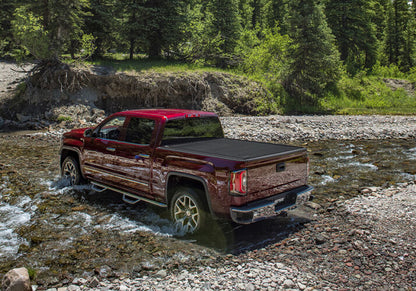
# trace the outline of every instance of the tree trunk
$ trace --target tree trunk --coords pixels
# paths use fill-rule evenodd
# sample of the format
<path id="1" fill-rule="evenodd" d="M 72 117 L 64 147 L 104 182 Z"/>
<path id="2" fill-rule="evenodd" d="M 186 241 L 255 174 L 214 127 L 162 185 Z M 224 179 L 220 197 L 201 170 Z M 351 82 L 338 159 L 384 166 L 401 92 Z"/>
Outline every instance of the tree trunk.
<path id="1" fill-rule="evenodd" d="M 130 39 L 130 54 L 129 59 L 132 60 L 133 60 L 134 54 L 134 49 L 135 41 L 134 39 Z"/>
<path id="2" fill-rule="evenodd" d="M 160 37 L 159 37 L 157 32 L 149 39 L 151 40 L 150 43 L 148 54 L 150 59 L 160 58 L 162 49 L 161 46 L 161 42 Z"/>

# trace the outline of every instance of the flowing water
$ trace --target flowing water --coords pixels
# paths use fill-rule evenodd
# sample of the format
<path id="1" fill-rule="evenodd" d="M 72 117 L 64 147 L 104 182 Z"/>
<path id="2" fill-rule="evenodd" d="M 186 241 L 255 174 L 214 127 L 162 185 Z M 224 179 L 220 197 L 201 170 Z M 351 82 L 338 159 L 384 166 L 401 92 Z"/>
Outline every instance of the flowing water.
<path id="1" fill-rule="evenodd" d="M 300 223 L 278 218 L 255 225 L 231 227 L 222 234 L 215 228 L 200 238 L 178 238 L 166 212 L 140 203 L 133 206 L 123 203 L 119 195 L 108 191 L 96 194 L 89 186 L 69 187 L 59 179 L 58 160 L 59 141 L 42 135 L 3 135 L 0 139 L 0 275 L 13 267 L 25 266 L 37 271 L 39 284 L 50 285 L 75 275 L 90 275 L 106 264 L 119 274 L 131 274 L 185 264 L 201 263 L 205 261 L 214 260 L 218 250 L 233 253 L 257 248 L 281 239 Z M 375 186 L 381 187 L 416 180 L 416 142 L 412 140 L 384 140 L 380 141 L 327 141 L 307 144 L 311 161 L 310 184 L 315 187 L 314 195 L 317 203 L 325 205 L 337 199 L 346 199 L 358 195 L 362 187 Z M 271 224 L 278 225 L 271 230 Z"/>

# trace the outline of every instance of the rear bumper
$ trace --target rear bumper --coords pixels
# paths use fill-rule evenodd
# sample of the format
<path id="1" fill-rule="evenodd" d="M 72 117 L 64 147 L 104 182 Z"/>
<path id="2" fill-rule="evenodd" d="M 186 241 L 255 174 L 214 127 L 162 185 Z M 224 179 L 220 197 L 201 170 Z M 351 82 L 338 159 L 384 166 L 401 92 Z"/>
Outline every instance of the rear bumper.
<path id="1" fill-rule="evenodd" d="M 278 215 L 285 210 L 291 209 L 299 205 L 303 204 L 311 199 L 311 192 L 313 187 L 306 185 L 276 195 L 259 200 L 251 202 L 243 206 L 235 207 L 230 207 L 230 214 L 233 221 L 240 224 L 249 224 L 270 217 Z"/>

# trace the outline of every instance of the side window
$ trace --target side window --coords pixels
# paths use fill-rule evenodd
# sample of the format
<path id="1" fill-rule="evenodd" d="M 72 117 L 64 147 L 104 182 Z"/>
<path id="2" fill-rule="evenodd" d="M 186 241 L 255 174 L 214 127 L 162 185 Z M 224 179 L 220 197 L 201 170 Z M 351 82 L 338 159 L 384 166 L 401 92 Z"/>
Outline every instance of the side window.
<path id="1" fill-rule="evenodd" d="M 126 136 L 125 141 L 127 142 L 146 145 L 150 144 L 152 135 L 155 125 L 155 121 L 150 119 L 138 118 L 132 117 L 127 127 Z"/>
<path id="2" fill-rule="evenodd" d="M 101 127 L 98 131 L 96 135 L 100 138 L 114 140 L 118 140 L 120 136 L 121 130 L 125 121 L 126 117 L 120 116 L 118 116 L 110 120 L 103 125 Z"/>

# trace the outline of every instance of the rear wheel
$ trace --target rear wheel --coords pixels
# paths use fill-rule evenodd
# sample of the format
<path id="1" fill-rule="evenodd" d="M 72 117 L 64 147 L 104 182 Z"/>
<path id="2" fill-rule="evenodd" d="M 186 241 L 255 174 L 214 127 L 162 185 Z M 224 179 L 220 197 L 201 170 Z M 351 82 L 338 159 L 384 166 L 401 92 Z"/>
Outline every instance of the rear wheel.
<path id="1" fill-rule="evenodd" d="M 178 231 L 187 234 L 192 234 L 198 232 L 205 224 L 207 218 L 204 206 L 197 191 L 191 188 L 179 188 L 175 193 L 171 202 L 170 207 L 171 217 Z"/>
<path id="2" fill-rule="evenodd" d="M 82 177 L 78 161 L 73 157 L 71 156 L 67 156 L 61 166 L 61 176 L 67 180 L 68 182 L 69 180 L 70 185 L 77 185 L 81 184 L 83 180 Z"/>

